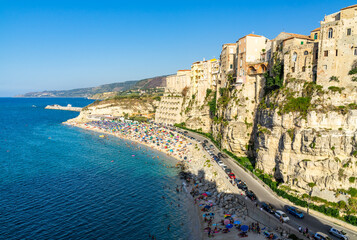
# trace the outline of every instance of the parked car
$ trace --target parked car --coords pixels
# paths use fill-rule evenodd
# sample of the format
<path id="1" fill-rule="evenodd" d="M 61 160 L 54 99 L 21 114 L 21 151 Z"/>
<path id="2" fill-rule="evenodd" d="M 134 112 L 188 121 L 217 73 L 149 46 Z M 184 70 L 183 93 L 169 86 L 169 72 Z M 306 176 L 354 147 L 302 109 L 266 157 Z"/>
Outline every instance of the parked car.
<path id="1" fill-rule="evenodd" d="M 228 175 L 229 174 L 233 171 L 231 169 L 227 168 L 226 167 L 225 171 Z"/>
<path id="2" fill-rule="evenodd" d="M 218 163 L 218 165 L 222 167 L 222 166 L 225 164 L 221 161 L 216 162 Z"/>
<path id="3" fill-rule="evenodd" d="M 316 232 L 318 233 L 315 233 L 314 238 L 317 240 L 331 240 L 331 238 L 330 238 L 325 234 L 320 232 Z"/>
<path id="4" fill-rule="evenodd" d="M 208 140 L 204 140 L 205 143 L 208 143 Z"/>
<path id="5" fill-rule="evenodd" d="M 229 178 L 231 179 L 235 179 L 236 178 L 235 174 L 231 172 L 231 173 L 228 174 Z"/>
<path id="6" fill-rule="evenodd" d="M 296 217 L 301 219 L 304 218 L 304 214 L 298 209 L 296 207 L 288 206 L 286 207 L 286 211 Z"/>
<path id="7" fill-rule="evenodd" d="M 275 209 L 274 208 L 271 204 L 263 202 L 261 206 L 264 210 L 271 214 L 274 214 L 275 213 Z"/>
<path id="8" fill-rule="evenodd" d="M 257 198 L 253 191 L 249 190 L 246 191 L 246 195 L 250 200 L 254 201 L 258 199 Z"/>
<path id="9" fill-rule="evenodd" d="M 212 145 L 210 145 L 210 148 L 214 148 L 214 146 Z"/>
<path id="10" fill-rule="evenodd" d="M 226 170 L 228 167 L 224 164 L 221 166 L 223 170 Z"/>
<path id="11" fill-rule="evenodd" d="M 286 213 L 280 210 L 278 210 L 275 212 L 275 216 L 280 219 L 281 219 L 285 222 L 289 221 L 290 220 L 288 216 L 287 217 Z"/>
<path id="12" fill-rule="evenodd" d="M 242 191 L 248 190 L 248 188 L 245 183 L 246 182 L 240 181 L 239 182 L 237 185 L 238 188 L 244 190 Z"/>
<path id="13" fill-rule="evenodd" d="M 347 237 L 345 232 L 338 230 L 334 228 L 331 228 L 329 231 L 330 234 L 337 237 L 338 238 L 342 240 L 348 240 L 348 237 Z"/>

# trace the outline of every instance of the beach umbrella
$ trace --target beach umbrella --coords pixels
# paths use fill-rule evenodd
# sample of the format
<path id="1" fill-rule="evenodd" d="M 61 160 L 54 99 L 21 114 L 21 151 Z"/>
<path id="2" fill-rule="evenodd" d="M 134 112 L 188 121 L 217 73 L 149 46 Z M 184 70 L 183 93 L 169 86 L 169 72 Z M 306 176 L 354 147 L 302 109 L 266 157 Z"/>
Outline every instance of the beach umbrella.
<path id="1" fill-rule="evenodd" d="M 240 230 L 244 232 L 248 231 L 249 227 L 246 225 L 242 225 L 240 229 L 242 229 Z"/>
<path id="2" fill-rule="evenodd" d="M 234 223 L 235 224 L 239 225 L 240 223 L 241 225 L 241 222 L 237 220 L 235 220 Z"/>
<path id="3" fill-rule="evenodd" d="M 205 193 L 209 196 L 213 195 L 209 192 L 207 191 L 206 191 Z"/>
<path id="4" fill-rule="evenodd" d="M 203 193 L 202 195 L 207 197 L 208 196 L 207 193 Z"/>
<path id="5" fill-rule="evenodd" d="M 224 222 L 225 226 L 226 225 L 230 224 L 230 220 L 229 219 L 225 219 Z"/>
<path id="6" fill-rule="evenodd" d="M 226 227 L 227 228 L 229 229 L 233 227 L 233 225 L 231 224 L 227 224 Z"/>
<path id="7" fill-rule="evenodd" d="M 224 217 L 225 218 L 231 217 L 231 215 L 229 214 L 225 214 Z"/>

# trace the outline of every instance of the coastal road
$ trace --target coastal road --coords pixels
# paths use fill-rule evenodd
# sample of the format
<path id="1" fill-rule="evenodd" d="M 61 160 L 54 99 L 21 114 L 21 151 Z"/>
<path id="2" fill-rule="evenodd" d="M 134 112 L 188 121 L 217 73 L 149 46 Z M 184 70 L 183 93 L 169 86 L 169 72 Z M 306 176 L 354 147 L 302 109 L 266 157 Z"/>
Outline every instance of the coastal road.
<path id="1" fill-rule="evenodd" d="M 252 190 L 256 195 L 260 203 L 261 202 L 266 202 L 271 204 L 278 210 L 282 210 L 286 213 L 285 208 L 288 205 L 292 206 L 292 204 L 288 204 L 287 201 L 282 200 L 278 197 L 273 192 L 270 188 L 263 183 L 254 178 L 251 174 L 247 172 L 233 159 L 229 157 L 221 159 L 233 172 L 236 176 L 238 178 L 244 181 L 250 190 Z M 309 214 L 309 216 L 302 208 L 298 207 L 304 214 L 304 219 L 298 219 L 288 213 L 290 220 L 288 224 L 297 230 L 300 225 L 304 230 L 307 226 L 310 232 L 322 232 L 328 234 L 328 230 L 332 227 L 346 232 L 350 240 L 357 240 L 357 233 L 351 230 L 337 225 L 323 218 Z M 202 142 L 206 139 L 208 141 L 207 146 L 213 145 L 214 147 L 213 154 L 217 155 L 220 151 L 209 139 L 199 134 L 192 132 L 188 131 L 187 135 L 196 139 Z M 333 239 L 338 239 L 329 235 Z M 177 129 L 180 131 L 184 131 L 185 130 Z"/>

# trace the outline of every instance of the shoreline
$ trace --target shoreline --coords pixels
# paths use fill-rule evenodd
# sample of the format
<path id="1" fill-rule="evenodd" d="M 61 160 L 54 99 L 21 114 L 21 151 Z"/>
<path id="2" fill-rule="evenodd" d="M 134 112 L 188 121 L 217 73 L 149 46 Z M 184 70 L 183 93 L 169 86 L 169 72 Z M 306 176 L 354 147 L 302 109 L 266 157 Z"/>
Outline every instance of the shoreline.
<path id="1" fill-rule="evenodd" d="M 241 232 L 240 225 L 247 225 L 253 229 L 256 225 L 260 226 L 261 231 L 256 229 L 248 232 L 250 235 L 244 239 L 251 240 L 261 240 L 266 239 L 263 233 L 269 232 L 269 234 L 277 235 L 280 230 L 266 221 L 262 222 L 256 214 L 260 215 L 264 213 L 256 207 L 256 203 L 250 203 L 243 191 L 237 188 L 222 168 L 212 160 L 210 155 L 204 150 L 200 144 L 178 133 L 167 128 L 146 123 L 137 124 L 111 121 L 103 121 L 79 122 L 78 119 L 72 119 L 62 124 L 113 136 L 122 139 L 128 140 L 137 144 L 142 144 L 174 158 L 177 162 L 182 164 L 183 168 L 179 175 L 183 184 L 187 190 L 186 194 L 192 203 L 193 211 L 189 211 L 195 220 L 191 229 L 194 239 L 236 239 Z M 257 211 L 255 215 L 248 214 L 248 205 L 250 210 Z M 226 223 L 227 217 L 230 221 L 230 227 L 228 228 Z M 205 213 L 213 214 L 207 219 Z M 105 138 L 104 134 L 99 136 Z"/>
<path id="2" fill-rule="evenodd" d="M 180 158 L 176 155 L 172 154 L 171 155 L 169 151 L 167 152 L 163 151 L 159 148 L 154 145 L 151 145 L 144 142 L 139 141 L 135 139 L 127 137 L 119 136 L 111 132 L 102 129 L 91 127 L 93 128 L 87 127 L 84 123 L 68 122 L 69 121 L 61 123 L 68 126 L 75 127 L 85 130 L 87 130 L 108 135 L 121 139 L 135 143 L 144 145 L 145 146 L 165 154 L 170 157 L 174 158 L 177 163 L 180 163 L 185 162 Z M 190 186 L 185 185 L 186 191 L 182 191 L 182 192 L 185 196 L 185 197 L 189 199 L 190 205 L 189 207 L 192 208 L 193 212 L 190 212 L 190 216 L 194 218 L 190 221 L 199 225 L 196 227 L 192 227 L 191 230 L 193 235 L 193 239 L 204 239 L 202 232 L 203 227 L 203 221 L 201 217 L 200 216 L 200 210 L 198 206 L 194 204 L 194 199 L 190 194 L 189 190 L 188 189 Z M 180 178 L 183 185 L 185 181 L 181 180 Z"/>

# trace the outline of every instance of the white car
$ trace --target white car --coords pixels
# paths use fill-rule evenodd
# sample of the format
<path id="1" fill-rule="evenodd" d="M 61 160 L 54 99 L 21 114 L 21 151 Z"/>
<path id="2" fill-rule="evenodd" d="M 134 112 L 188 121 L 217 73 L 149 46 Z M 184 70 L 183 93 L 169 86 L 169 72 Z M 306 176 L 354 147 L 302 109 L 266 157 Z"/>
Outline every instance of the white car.
<path id="1" fill-rule="evenodd" d="M 221 165 L 221 167 L 225 165 L 222 161 L 219 161 L 217 162 L 220 167 Z"/>
<path id="2" fill-rule="evenodd" d="M 337 237 L 338 238 L 342 240 L 348 240 L 348 238 L 344 232 L 336 229 L 335 228 L 331 228 L 329 231 L 330 234 Z"/>
<path id="3" fill-rule="evenodd" d="M 331 240 L 331 238 L 329 238 L 326 234 L 319 232 L 317 232 L 314 236 L 315 239 L 320 240 Z"/>
<path id="4" fill-rule="evenodd" d="M 275 215 L 279 220 L 281 217 L 284 222 L 288 222 L 290 220 L 288 216 L 287 217 L 286 213 L 280 210 L 277 210 L 275 213 Z"/>

